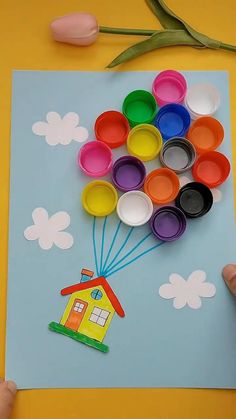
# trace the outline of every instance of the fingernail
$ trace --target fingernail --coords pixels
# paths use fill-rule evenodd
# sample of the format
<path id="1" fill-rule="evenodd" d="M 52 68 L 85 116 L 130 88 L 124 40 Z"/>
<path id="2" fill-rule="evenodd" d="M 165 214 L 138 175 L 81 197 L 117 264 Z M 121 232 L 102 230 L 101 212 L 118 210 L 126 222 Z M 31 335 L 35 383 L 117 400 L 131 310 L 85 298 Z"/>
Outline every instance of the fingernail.
<path id="1" fill-rule="evenodd" d="M 11 392 L 14 396 L 15 395 L 17 391 L 17 387 L 14 381 L 7 381 L 6 383 L 8 388 Z"/>
<path id="2" fill-rule="evenodd" d="M 225 266 L 222 272 L 223 277 L 227 282 L 231 282 L 236 276 L 236 265 L 232 264 L 230 264 Z"/>

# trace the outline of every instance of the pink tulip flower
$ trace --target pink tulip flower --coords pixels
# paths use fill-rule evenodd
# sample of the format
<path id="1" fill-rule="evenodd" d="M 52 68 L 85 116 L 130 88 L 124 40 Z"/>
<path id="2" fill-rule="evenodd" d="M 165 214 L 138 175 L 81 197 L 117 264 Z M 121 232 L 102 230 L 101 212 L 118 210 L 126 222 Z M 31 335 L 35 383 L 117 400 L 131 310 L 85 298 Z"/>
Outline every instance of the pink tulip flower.
<path id="1" fill-rule="evenodd" d="M 92 15 L 87 13 L 73 13 L 68 15 L 60 17 L 52 21 L 50 26 L 51 28 L 53 38 L 57 41 L 76 45 L 81 46 L 87 46 L 93 44 L 96 40 L 98 36 L 99 30 L 96 18 Z"/>

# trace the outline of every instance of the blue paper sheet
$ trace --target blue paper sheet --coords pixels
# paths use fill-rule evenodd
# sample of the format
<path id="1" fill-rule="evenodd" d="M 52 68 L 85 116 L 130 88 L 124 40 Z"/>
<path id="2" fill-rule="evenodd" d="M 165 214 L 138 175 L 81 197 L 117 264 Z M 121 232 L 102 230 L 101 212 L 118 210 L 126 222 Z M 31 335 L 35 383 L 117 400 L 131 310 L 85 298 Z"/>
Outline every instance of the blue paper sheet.
<path id="1" fill-rule="evenodd" d="M 46 388 L 147 387 L 193 387 L 236 388 L 236 301 L 230 294 L 221 277 L 221 270 L 224 265 L 235 260 L 236 236 L 235 231 L 233 186 L 232 177 L 220 188 L 222 200 L 214 205 L 212 211 L 201 219 L 189 221 L 187 232 L 179 241 L 164 245 L 144 255 L 107 279 L 126 313 L 124 319 L 115 314 L 104 341 L 111 348 L 107 355 L 66 337 L 48 330 L 48 324 L 52 321 L 59 322 L 69 298 L 60 294 L 60 289 L 80 282 L 81 268 L 96 270 L 93 248 L 93 218 L 83 211 L 80 198 L 82 189 L 91 180 L 80 172 L 76 164 L 76 155 L 82 144 L 74 140 L 68 145 L 49 145 L 43 136 L 35 135 L 31 127 L 38 121 L 45 121 L 47 112 L 54 111 L 62 116 L 70 112 L 76 112 L 80 118 L 79 124 L 89 130 L 89 140 L 94 138 L 93 128 L 96 117 L 105 110 L 114 109 L 120 110 L 124 97 L 133 89 L 149 89 L 157 72 L 54 72 L 16 71 L 13 78 L 10 213 L 6 372 L 7 378 L 15 380 L 19 388 Z M 173 307 L 173 301 L 159 297 L 159 287 L 168 282 L 171 273 L 179 273 L 185 280 L 196 270 L 205 271 L 208 281 L 216 286 L 216 295 L 211 298 L 202 298 L 202 308 L 196 309 L 187 306 L 178 310 Z M 39 207 L 45 208 L 50 216 L 60 211 L 66 211 L 70 216 L 71 224 L 64 230 L 73 236 L 74 244 L 66 251 L 54 245 L 48 250 L 41 249 L 37 241 L 25 240 L 24 230 L 32 224 L 32 211 Z M 221 92 L 221 106 L 216 116 L 223 124 L 225 131 L 225 139 L 219 150 L 231 158 L 231 144 L 228 74 L 224 72 L 193 72 L 184 72 L 189 85 L 199 82 L 213 83 Z M 107 218 L 103 262 L 108 252 L 118 224 L 118 217 L 114 214 Z M 134 230 L 118 259 L 122 257 L 149 233 L 149 226 L 144 226 Z M 122 225 L 113 250 L 114 257 L 129 233 L 129 227 Z M 99 263 L 104 218 L 96 222 L 96 239 Z M 127 261 L 154 246 L 157 242 L 150 236 Z M 145 164 L 149 171 L 159 166 L 157 159 Z M 114 151 L 115 157 L 127 153 L 125 146 Z"/>

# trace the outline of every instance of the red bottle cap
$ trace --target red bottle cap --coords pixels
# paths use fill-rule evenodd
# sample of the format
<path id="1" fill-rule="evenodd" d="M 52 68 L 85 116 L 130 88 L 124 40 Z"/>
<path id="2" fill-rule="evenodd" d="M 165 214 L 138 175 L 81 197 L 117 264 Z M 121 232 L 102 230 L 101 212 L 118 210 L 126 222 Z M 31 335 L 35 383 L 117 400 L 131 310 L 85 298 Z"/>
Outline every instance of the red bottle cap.
<path id="1" fill-rule="evenodd" d="M 207 152 L 199 156 L 193 167 L 192 172 L 193 176 L 196 181 L 204 184 L 210 188 L 214 188 L 221 184 L 228 178 L 230 171 L 230 163 L 226 156 L 220 153 L 215 151 Z"/>
<path id="2" fill-rule="evenodd" d="M 112 111 L 107 111 L 101 114 L 96 120 L 94 128 L 97 140 L 101 141 L 107 144 L 111 148 L 116 148 L 122 145 L 126 142 L 128 136 L 129 130 L 129 125 L 128 121 L 125 116 L 121 113 L 117 111 L 111 110 Z"/>

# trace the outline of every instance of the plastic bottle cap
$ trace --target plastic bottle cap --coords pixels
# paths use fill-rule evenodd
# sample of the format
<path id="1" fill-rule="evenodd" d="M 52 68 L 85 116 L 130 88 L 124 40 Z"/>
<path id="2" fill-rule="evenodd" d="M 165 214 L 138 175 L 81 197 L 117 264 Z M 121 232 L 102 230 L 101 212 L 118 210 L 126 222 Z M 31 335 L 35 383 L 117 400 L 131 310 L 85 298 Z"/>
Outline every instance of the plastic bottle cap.
<path id="1" fill-rule="evenodd" d="M 157 103 L 161 106 L 165 105 L 169 103 L 179 103 L 183 102 L 186 94 L 187 89 L 187 85 L 186 80 L 182 74 L 174 70 L 166 70 L 159 73 L 153 82 L 152 89 L 153 95 L 155 96 Z"/>
<path id="2" fill-rule="evenodd" d="M 191 120 L 195 120 L 199 118 L 200 117 L 202 116 L 197 114 L 196 114 L 190 110 L 186 102 L 186 97 L 185 100 L 185 106 L 190 115 Z"/>
<path id="3" fill-rule="evenodd" d="M 124 194 L 119 198 L 117 206 L 117 213 L 122 222 L 130 226 L 140 226 L 148 222 L 152 215 L 153 211 L 153 205 L 150 199 L 144 192 L 138 191 L 131 191 Z"/>
<path id="4" fill-rule="evenodd" d="M 153 215 L 151 219 L 151 228 L 153 233 L 159 240 L 166 241 L 170 242 L 178 239 L 182 236 L 186 229 L 186 218 L 183 212 L 179 208 L 170 206 L 164 206 L 157 210 Z"/>
<path id="5" fill-rule="evenodd" d="M 201 116 L 208 116 L 212 115 L 216 112 L 219 107 L 220 103 L 220 96 L 219 92 L 216 87 L 209 84 L 200 83 L 194 85 L 189 88 L 185 99 L 187 107 L 192 113 L 193 119 L 195 119 Z"/>
<path id="6" fill-rule="evenodd" d="M 123 114 L 117 111 L 111 110 L 113 111 L 107 111 L 101 114 L 96 120 L 94 128 L 97 140 L 103 141 L 105 143 L 111 148 L 115 148 L 121 146 L 126 142 L 129 131 L 129 125 L 128 121 Z"/>
<path id="7" fill-rule="evenodd" d="M 135 157 L 131 156 L 124 156 L 115 161 L 113 165 L 112 174 L 112 178 L 113 182 L 118 189 L 125 192 L 137 189 L 140 189 L 143 185 L 145 178 L 146 174 L 146 170 L 144 164 L 140 160 Z"/>
<path id="8" fill-rule="evenodd" d="M 154 124 L 159 130 L 164 140 L 174 137 L 183 137 L 188 130 L 190 125 L 190 121 L 191 121 L 189 113 L 183 105 L 177 104 L 169 104 L 164 106 L 159 110 L 155 119 Z"/>
<path id="9" fill-rule="evenodd" d="M 129 134 L 127 141 L 127 146 L 128 152 L 143 161 L 148 161 L 153 159 L 157 156 L 161 149 L 163 143 L 161 135 L 158 129 L 152 125 L 146 124 L 140 124 L 132 129 Z"/>
<path id="10" fill-rule="evenodd" d="M 176 206 L 182 210 L 185 213 L 186 217 L 193 218 L 201 217 L 205 214 L 211 209 L 213 202 L 213 195 L 208 187 L 201 183 L 195 182 L 191 182 L 182 187 L 176 199 Z"/>
<path id="11" fill-rule="evenodd" d="M 85 210 L 90 214 L 94 216 L 107 216 L 115 210 L 118 198 L 117 192 L 115 188 L 114 188 L 112 184 L 106 181 L 99 180 L 95 180 L 87 184 L 84 189 L 82 193 L 82 204 Z"/>
<path id="12" fill-rule="evenodd" d="M 212 117 L 201 117 L 194 121 L 188 132 L 187 137 L 192 144 L 194 145 L 196 150 L 198 154 L 201 154 L 208 151 L 212 151 L 219 147 L 223 140 L 224 136 L 224 129 L 220 122 L 216 119 Z"/>
<path id="13" fill-rule="evenodd" d="M 180 137 L 175 137 L 165 142 L 162 149 L 160 153 L 160 160 L 162 165 L 178 173 L 182 173 L 191 168 L 196 160 L 196 154 L 195 150 L 193 146 L 189 141 L 184 138 Z"/>
<path id="14" fill-rule="evenodd" d="M 230 163 L 228 159 L 224 155 L 220 153 L 215 151 L 207 152 L 199 156 L 194 165 L 192 171 L 194 179 L 198 182 L 202 183 L 206 185 L 210 188 L 214 188 L 221 184 L 226 180 L 229 175 L 230 171 Z"/>
<path id="15" fill-rule="evenodd" d="M 82 171 L 87 175 L 93 177 L 105 176 L 111 169 L 112 165 L 112 153 L 109 147 L 104 143 L 97 141 L 92 141 L 83 145 L 80 150 L 78 154 L 77 161 Z"/>
<path id="16" fill-rule="evenodd" d="M 150 172 L 145 181 L 144 186 L 144 190 L 146 194 L 150 197 L 153 203 L 158 204 L 165 204 L 173 201 L 176 197 L 179 191 L 180 185 L 178 176 L 171 170 L 166 168 L 161 168 Z"/>
<path id="17" fill-rule="evenodd" d="M 132 127 L 138 124 L 151 123 L 155 117 L 157 112 L 157 106 L 156 101 L 154 97 L 150 92 L 143 90 L 135 90 L 128 94 L 125 99 L 123 103 L 122 110 L 123 113 L 129 121 L 130 125 Z"/>

